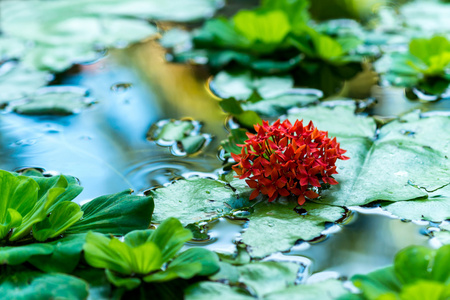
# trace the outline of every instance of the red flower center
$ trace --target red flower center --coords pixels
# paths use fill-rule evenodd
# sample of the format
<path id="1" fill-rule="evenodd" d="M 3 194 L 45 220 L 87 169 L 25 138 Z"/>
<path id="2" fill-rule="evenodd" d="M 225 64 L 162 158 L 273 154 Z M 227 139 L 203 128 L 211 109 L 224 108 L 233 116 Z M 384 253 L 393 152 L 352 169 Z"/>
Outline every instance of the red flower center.
<path id="1" fill-rule="evenodd" d="M 328 132 L 320 131 L 310 122 L 307 126 L 303 126 L 303 121 L 296 121 L 293 126 L 287 119 L 282 123 L 278 119 L 272 126 L 265 120 L 262 125 L 255 125 L 256 134 L 247 133 L 248 138 L 243 145 L 237 145 L 242 147 L 241 155 L 230 154 L 237 163 L 233 168 L 241 180 L 247 178 L 246 182 L 253 190 L 249 200 L 255 199 L 261 193 L 269 197 L 269 202 L 274 201 L 279 195 L 284 196 L 294 195 L 298 196 L 298 202 L 301 206 L 305 201 L 305 197 L 312 199 L 319 197 L 318 193 L 314 191 L 314 187 L 320 188 L 324 184 L 335 185 L 339 183 L 331 176 L 338 173 L 335 164 L 337 159 L 346 160 L 350 158 L 342 155 L 347 151 L 340 148 L 340 144 L 336 142 L 336 138 L 328 138 Z"/>

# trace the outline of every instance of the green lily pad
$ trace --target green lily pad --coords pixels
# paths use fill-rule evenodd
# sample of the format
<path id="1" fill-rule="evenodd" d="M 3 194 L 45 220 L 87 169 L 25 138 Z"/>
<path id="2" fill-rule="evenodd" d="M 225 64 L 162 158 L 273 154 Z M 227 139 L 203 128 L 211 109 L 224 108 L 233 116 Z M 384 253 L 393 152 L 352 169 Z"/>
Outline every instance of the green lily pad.
<path id="1" fill-rule="evenodd" d="M 39 300 L 46 299 L 57 299 L 80 300 L 86 299 L 88 295 L 88 284 L 84 281 L 73 276 L 57 273 L 53 273 L 47 274 L 29 270 L 22 268 L 16 268 L 8 267 L 7 271 L 2 271 L 0 278 L 0 293 L 4 299 L 24 300 L 27 299 Z"/>
<path id="2" fill-rule="evenodd" d="M 330 222 L 335 222 L 340 219 L 345 215 L 345 210 L 340 207 L 324 205 L 312 203 L 306 203 L 301 207 L 308 212 L 304 215 L 299 214 L 294 210 L 297 206 L 296 201 L 288 202 L 261 202 L 254 206 L 254 212 L 248 216 L 249 221 L 248 227 L 242 235 L 242 242 L 249 246 L 249 252 L 252 257 L 260 258 L 278 251 L 287 251 L 299 240 L 310 240 L 319 236 L 325 228 L 325 223 Z"/>
<path id="3" fill-rule="evenodd" d="M 415 1 L 401 6 L 400 10 L 401 16 L 404 20 L 407 26 L 421 31 L 422 32 L 426 32 L 430 35 L 437 33 L 442 33 L 450 31 L 450 23 L 447 17 L 450 12 L 450 4 L 443 1 L 421 1 Z"/>
<path id="4" fill-rule="evenodd" d="M 437 238 L 441 243 L 445 245 L 449 245 L 450 243 L 450 223 L 446 222 L 448 223 L 444 223 L 440 224 L 439 228 L 442 230 L 440 231 L 433 232 L 433 236 Z"/>
<path id="5" fill-rule="evenodd" d="M 0 88 L 2 92 L 0 96 L 0 106 L 13 100 L 21 99 L 34 93 L 39 88 L 46 85 L 53 77 L 47 72 L 43 71 L 30 70 L 19 64 L 10 63 L 10 69 L 0 75 Z M 7 66 L 3 66 L 4 69 Z"/>
<path id="6" fill-rule="evenodd" d="M 48 87 L 42 88 L 34 93 L 34 94 L 27 97 L 27 101 L 23 104 L 13 106 L 14 111 L 20 114 L 29 115 L 69 115 L 80 111 L 90 106 L 94 101 L 87 97 L 87 92 L 84 88 L 68 86 L 52 86 Z"/>
<path id="7" fill-rule="evenodd" d="M 26 47 L 24 42 L 18 39 L 10 37 L 1 37 L 0 40 L 0 61 L 6 61 L 12 59 L 17 59 L 21 57 L 26 51 Z"/>
<path id="8" fill-rule="evenodd" d="M 208 145 L 212 138 L 210 135 L 201 133 L 202 124 L 200 122 L 193 120 L 172 120 L 162 120 L 152 125 L 147 134 L 147 139 L 155 142 L 161 146 L 171 146 L 171 151 L 173 155 L 179 156 L 183 156 L 195 154 Z"/>
<path id="9" fill-rule="evenodd" d="M 233 266 L 225 263 L 221 263 L 221 271 L 209 278 L 215 281 L 225 281 L 232 285 L 243 284 L 255 295 L 260 298 L 275 291 L 281 291 L 289 287 L 294 286 L 295 282 L 302 267 L 299 264 L 287 262 L 278 262 L 269 261 L 265 262 L 261 262 L 251 263 L 240 266 Z"/>
<path id="10" fill-rule="evenodd" d="M 169 217 L 174 217 L 180 220 L 184 226 L 189 224 L 211 219 L 230 212 L 232 209 L 236 209 L 250 205 L 247 198 L 240 197 L 229 187 L 224 183 L 210 179 L 200 178 L 191 178 L 193 179 L 179 180 L 168 186 L 154 190 L 150 193 L 155 202 L 155 211 L 153 215 L 153 222 L 158 223 Z"/>
<path id="11" fill-rule="evenodd" d="M 136 0 L 128 1 L 125 3 L 119 0 L 112 0 L 101 3 L 95 3 L 85 0 L 85 12 L 94 13 L 100 15 L 104 13 L 115 15 L 148 18 L 148 19 L 164 21 L 187 22 L 198 21 L 209 17 L 213 15 L 217 9 L 221 7 L 223 3 L 221 0 L 179 0 L 167 2 L 162 2 L 155 0 Z"/>
<path id="12" fill-rule="evenodd" d="M 63 45 L 46 45 L 38 44 L 33 48 L 29 49 L 22 59 L 23 65 L 31 69 L 44 70 L 55 72 L 61 72 L 71 67 L 72 65 L 81 63 L 92 62 L 98 59 L 102 56 L 101 52 L 97 51 L 86 45 L 85 46 Z"/>
<path id="13" fill-rule="evenodd" d="M 290 109 L 296 107 L 302 107 L 315 102 L 319 100 L 322 94 L 320 91 L 312 89 L 296 89 L 287 93 L 271 98 L 266 98 L 256 102 L 247 102 L 242 104 L 242 108 L 245 110 L 255 111 L 258 115 L 266 117 L 277 117 L 281 115 L 286 113 Z"/>
<path id="14" fill-rule="evenodd" d="M 340 184 L 323 192 L 318 202 L 342 206 L 361 205 L 380 200 L 393 202 L 400 201 L 408 201 L 403 204 L 396 203 L 389 209 L 393 212 L 396 207 L 411 205 L 410 209 L 396 209 L 399 215 L 404 214 L 411 214 L 412 207 L 423 208 L 422 202 L 412 200 L 428 198 L 430 207 L 419 212 L 424 213 L 425 218 L 437 221 L 447 218 L 446 211 L 433 211 L 432 207 L 447 207 L 446 202 L 448 198 L 444 193 L 444 188 L 449 182 L 450 175 L 449 148 L 448 141 L 450 137 L 446 129 L 450 127 L 450 119 L 446 117 L 438 117 L 420 118 L 417 112 L 411 114 L 382 127 L 377 140 L 372 139 L 375 127 L 373 119 L 354 116 L 351 111 L 351 107 L 338 107 L 332 108 L 319 107 L 301 110 L 289 116 L 290 120 L 301 119 L 307 122 L 311 119 L 320 130 L 329 130 L 330 136 L 337 136 L 342 148 L 349 151 L 345 154 L 350 157 L 350 161 L 340 161 L 336 163 L 339 174 L 334 177 Z M 439 135 L 434 133 L 439 129 Z"/>
<path id="15" fill-rule="evenodd" d="M 423 219 L 438 222 L 445 220 L 450 219 L 450 186 L 447 186 L 437 191 L 429 194 L 427 199 L 423 199 L 403 201 L 382 205 L 383 209 L 390 212 L 394 215 L 406 220 L 421 220 Z"/>
<path id="16" fill-rule="evenodd" d="M 210 86 L 214 93 L 221 98 L 225 99 L 230 98 L 234 98 L 238 100 L 247 100 L 255 91 L 263 98 L 275 97 L 293 88 L 294 82 L 291 76 L 277 77 L 279 76 L 269 76 L 261 77 L 253 76 L 250 71 L 236 73 L 236 74 L 223 71 L 217 74 L 210 83 Z"/>
<path id="17" fill-rule="evenodd" d="M 267 289 L 272 289 L 272 292 L 260 297 L 256 297 L 252 296 L 242 288 L 231 286 L 217 282 L 201 282 L 190 287 L 185 292 L 187 300 L 199 300 L 214 299 L 218 297 L 223 297 L 227 299 L 238 300 L 247 300 L 256 299 L 271 300 L 280 299 L 313 300 L 317 299 L 332 300 L 337 299 L 348 294 L 348 292 L 342 285 L 342 283 L 336 280 L 327 280 L 322 282 L 311 284 L 292 286 L 277 290 L 269 284 Z"/>
<path id="18" fill-rule="evenodd" d="M 320 130 L 329 132 L 329 136 L 340 138 L 347 137 L 355 138 L 356 137 L 362 137 L 370 139 L 374 138 L 376 127 L 375 121 L 371 118 L 355 115 L 355 107 L 352 103 L 348 105 L 337 105 L 333 107 L 316 106 L 305 109 L 301 109 L 295 112 L 288 114 L 288 119 L 293 123 L 297 120 L 303 120 L 303 124 L 308 125 L 309 121 L 313 121 L 315 126 Z"/>

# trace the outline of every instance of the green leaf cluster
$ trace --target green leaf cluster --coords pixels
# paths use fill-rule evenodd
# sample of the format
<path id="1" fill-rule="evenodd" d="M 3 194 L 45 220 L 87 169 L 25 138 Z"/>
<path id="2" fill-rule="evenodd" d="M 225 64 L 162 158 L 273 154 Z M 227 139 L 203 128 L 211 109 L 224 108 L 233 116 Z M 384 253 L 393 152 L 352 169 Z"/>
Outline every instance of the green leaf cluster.
<path id="1" fill-rule="evenodd" d="M 106 269 L 106 274 L 109 281 L 118 287 L 124 287 L 130 290 L 135 288 L 141 284 L 141 279 L 145 282 L 165 282 L 178 278 L 189 279 L 195 276 L 207 276 L 219 271 L 218 258 L 214 253 L 202 248 L 191 248 L 177 255 L 186 242 L 193 238 L 190 230 L 184 228 L 177 219 L 169 218 L 159 225 L 156 230 L 134 231 L 125 235 L 123 242 L 116 238 L 108 238 L 101 234 L 91 232 L 87 234 L 86 243 L 83 247 L 86 261 L 93 267 Z"/>
<path id="2" fill-rule="evenodd" d="M 411 246 L 402 250 L 396 255 L 393 266 L 381 269 L 365 275 L 355 275 L 352 279 L 354 285 L 362 291 L 361 299 L 374 300 L 404 300 L 415 299 L 442 300 L 450 298 L 450 273 L 448 268 L 450 260 L 450 245 L 446 245 L 436 250 L 421 246 Z"/>
<path id="3" fill-rule="evenodd" d="M 360 65 L 361 57 L 352 57 L 348 53 L 355 48 L 358 43 L 354 43 L 348 48 L 349 43 L 340 41 L 319 32 L 309 25 L 308 0 L 290 0 L 272 1 L 262 1 L 261 7 L 251 10 L 242 10 L 229 19 L 219 17 L 207 21 L 201 29 L 193 33 L 192 41 L 194 45 L 194 49 L 175 51 L 175 61 L 183 62 L 193 60 L 197 57 L 206 57 L 209 65 L 216 70 L 237 65 L 265 74 L 306 72 L 310 74 L 324 73 L 320 70 L 326 66 L 337 81 L 351 78 L 361 69 Z M 300 80 L 299 84 L 306 83 L 305 78 L 294 76 Z"/>
<path id="4" fill-rule="evenodd" d="M 412 39 L 409 45 L 409 51 L 406 53 L 392 53 L 385 59 L 378 64 L 380 71 L 386 71 L 385 78 L 392 84 L 397 86 L 416 87 L 422 90 L 426 93 L 439 96 L 446 91 L 450 83 L 450 77 L 449 73 L 450 67 L 450 42 L 445 36 L 435 36 L 429 39 L 423 38 Z"/>
<path id="5" fill-rule="evenodd" d="M 22 175 L 0 170 L 1 225 L 0 263 L 11 265 L 17 265 L 28 262 L 41 270 L 48 272 L 71 272 L 78 264 L 87 232 L 92 230 L 107 234 L 122 235 L 134 230 L 148 228 L 154 206 L 152 197 L 132 196 L 130 190 L 115 194 L 99 197 L 81 206 L 71 201 L 83 191 L 76 178 L 64 175 L 45 177 L 38 171 L 26 171 Z"/>
<path id="6" fill-rule="evenodd" d="M 5 243 L 13 243 L 29 237 L 31 231 L 34 239 L 38 241 L 44 241 L 58 236 L 68 229 L 72 225 L 81 219 L 83 213 L 78 205 L 70 201 L 80 193 L 81 189 L 75 182 L 75 178 L 70 178 L 71 183 L 63 176 L 58 176 L 49 180 L 43 178 L 35 179 L 25 176 L 10 173 L 6 171 L 0 170 L 1 202 L 0 217 L 1 221 L 0 228 L 0 239 Z"/>

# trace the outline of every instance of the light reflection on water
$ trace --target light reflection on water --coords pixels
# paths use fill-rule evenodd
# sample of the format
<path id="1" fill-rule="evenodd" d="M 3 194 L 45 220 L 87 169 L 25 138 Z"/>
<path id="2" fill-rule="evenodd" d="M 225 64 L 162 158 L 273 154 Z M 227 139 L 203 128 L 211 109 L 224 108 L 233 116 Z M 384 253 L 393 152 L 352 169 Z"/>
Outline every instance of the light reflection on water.
<path id="1" fill-rule="evenodd" d="M 81 85 L 89 89 L 90 95 L 100 102 L 75 115 L 63 117 L 42 116 L 36 117 L 27 117 L 9 113 L 0 115 L 0 169 L 13 170 L 25 167 L 38 167 L 50 171 L 73 175 L 79 179 L 85 190 L 76 200 L 80 203 L 98 196 L 131 188 L 140 193 L 155 186 L 166 184 L 181 176 L 189 177 L 194 175 L 214 177 L 214 171 L 222 165 L 216 156 L 219 143 L 227 134 L 224 125 L 225 115 L 221 112 L 217 103 L 204 88 L 205 76 L 199 76 L 193 67 L 165 65 L 162 59 L 163 53 L 151 42 L 109 57 L 94 64 L 83 66 L 80 73 L 69 74 L 61 80 L 61 84 Z M 287 253 L 277 253 L 266 259 L 281 260 L 294 260 L 304 263 L 307 273 L 327 271 L 322 276 L 341 274 L 348 277 L 356 273 L 363 273 L 391 264 L 395 253 L 404 247 L 413 244 L 426 245 L 429 238 L 419 233 L 424 224 L 407 223 L 365 210 L 361 210 L 348 225 L 330 227 L 323 241 L 314 243 L 302 242 Z M 178 158 L 171 154 L 169 148 L 161 147 L 146 139 L 148 129 L 158 120 L 172 118 L 178 119 L 183 117 L 191 117 L 205 123 L 202 131 L 216 136 L 202 153 L 194 157 Z M 223 253 L 234 253 L 244 223 L 221 219 L 210 226 L 210 241 L 193 243 L 188 246 L 201 246 Z M 418 106 L 403 99 L 393 103 L 394 93 L 389 91 L 384 103 L 373 112 L 380 115 L 390 115 Z M 424 105 L 429 108 L 447 109 L 450 102 Z"/>

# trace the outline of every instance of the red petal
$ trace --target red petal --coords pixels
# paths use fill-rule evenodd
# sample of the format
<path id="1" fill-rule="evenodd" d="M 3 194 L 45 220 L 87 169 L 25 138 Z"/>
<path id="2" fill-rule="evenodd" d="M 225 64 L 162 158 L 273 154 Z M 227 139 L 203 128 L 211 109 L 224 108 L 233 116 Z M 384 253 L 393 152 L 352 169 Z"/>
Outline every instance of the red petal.
<path id="1" fill-rule="evenodd" d="M 249 200 L 252 200 L 256 198 L 260 193 L 258 190 L 254 190 L 251 194 L 249 198 Z"/>
<path id="2" fill-rule="evenodd" d="M 298 200 L 297 200 L 299 205 L 303 205 L 304 204 L 306 200 L 304 196 L 302 195 L 301 194 L 298 198 Z"/>

